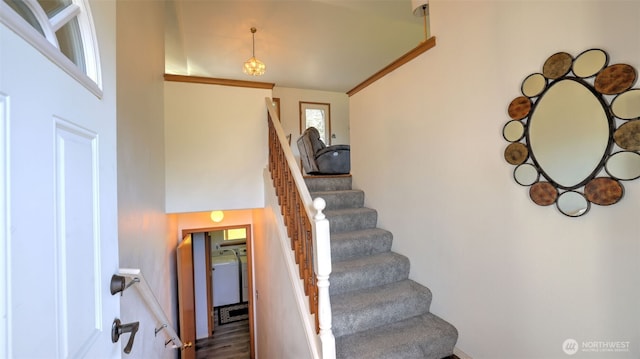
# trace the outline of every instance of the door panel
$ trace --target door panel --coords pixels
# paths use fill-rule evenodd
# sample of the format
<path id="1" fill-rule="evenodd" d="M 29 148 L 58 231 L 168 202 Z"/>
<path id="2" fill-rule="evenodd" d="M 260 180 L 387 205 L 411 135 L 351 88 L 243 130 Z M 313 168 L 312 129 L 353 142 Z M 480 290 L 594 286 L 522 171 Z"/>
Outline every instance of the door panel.
<path id="1" fill-rule="evenodd" d="M 194 287 L 192 240 L 191 234 L 188 234 L 179 245 L 177 249 L 177 260 L 178 292 L 179 310 L 180 336 L 185 346 L 181 353 L 181 359 L 195 359 L 195 347 L 196 331 Z"/>
<path id="2" fill-rule="evenodd" d="M 99 262 L 100 246 L 100 236 L 95 219 L 98 215 L 97 197 L 93 195 L 97 190 L 97 172 L 98 164 L 96 151 L 97 145 L 96 134 L 78 127 L 61 119 L 56 119 L 56 154 L 55 158 L 56 174 L 56 226 L 58 231 L 55 242 L 58 252 L 56 275 L 59 281 L 58 294 L 58 321 L 62 335 L 61 342 L 61 354 L 69 354 L 73 357 L 80 357 L 100 336 L 101 327 L 100 314 L 101 287 Z M 81 313 L 73 308 L 84 308 Z"/>

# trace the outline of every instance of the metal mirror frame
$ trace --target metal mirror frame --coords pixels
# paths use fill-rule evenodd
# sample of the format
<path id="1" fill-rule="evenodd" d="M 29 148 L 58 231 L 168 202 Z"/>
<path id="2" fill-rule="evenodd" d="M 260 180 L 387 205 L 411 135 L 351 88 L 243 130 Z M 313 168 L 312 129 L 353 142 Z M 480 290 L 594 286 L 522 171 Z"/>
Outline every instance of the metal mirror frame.
<path id="1" fill-rule="evenodd" d="M 542 206 L 554 205 L 561 213 L 569 217 L 579 217 L 589 212 L 592 204 L 603 206 L 615 204 L 623 197 L 624 189 L 621 181 L 629 181 L 640 178 L 640 168 L 631 168 L 631 175 L 616 177 L 609 168 L 615 163 L 608 164 L 610 158 L 621 157 L 620 153 L 627 153 L 627 157 L 632 159 L 632 165 L 637 166 L 640 155 L 640 111 L 637 106 L 631 106 L 631 114 L 625 113 L 621 118 L 612 107 L 617 99 L 635 102 L 639 98 L 640 90 L 633 87 L 638 77 L 637 69 L 627 64 L 609 65 L 609 54 L 601 49 L 587 49 L 574 58 L 566 52 L 559 52 L 550 56 L 545 62 L 541 73 L 533 73 L 524 79 L 520 88 L 521 95 L 512 100 L 508 107 L 509 121 L 503 126 L 502 133 L 503 139 L 510 143 L 504 151 L 504 158 L 511 165 L 515 166 L 513 176 L 515 182 L 522 186 L 529 187 L 529 195 L 533 202 Z M 577 81 L 588 89 L 600 103 L 605 113 L 608 129 L 607 144 L 601 159 L 591 173 L 582 180 L 570 186 L 558 184 L 545 170 L 537 160 L 529 138 L 530 123 L 539 102 L 553 85 L 564 80 Z M 524 181 L 519 180 L 519 171 L 530 166 L 536 169 L 538 175 Z M 525 131 L 522 136 L 513 133 L 513 128 L 518 128 L 515 122 L 520 122 Z M 619 173 L 629 173 L 626 168 Z"/>

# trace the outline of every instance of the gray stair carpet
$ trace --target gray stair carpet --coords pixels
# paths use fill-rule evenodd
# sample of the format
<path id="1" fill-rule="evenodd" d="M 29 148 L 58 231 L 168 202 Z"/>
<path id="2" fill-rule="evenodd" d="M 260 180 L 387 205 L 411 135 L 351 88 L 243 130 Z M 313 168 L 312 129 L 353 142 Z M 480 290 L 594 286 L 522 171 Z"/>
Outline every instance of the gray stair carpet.
<path id="1" fill-rule="evenodd" d="M 391 251 L 393 237 L 390 232 L 377 227 L 377 211 L 364 207 L 364 192 L 352 189 L 352 179 L 350 175 L 333 176 L 306 176 L 305 181 L 313 198 L 322 197 L 327 203 L 325 213 L 330 223 L 332 265 L 333 269 L 330 279 L 330 296 L 332 308 L 332 327 L 336 342 L 337 359 L 441 359 L 451 356 L 458 337 L 456 328 L 430 312 L 432 293 L 427 287 L 408 279 L 410 264 L 409 258 Z"/>

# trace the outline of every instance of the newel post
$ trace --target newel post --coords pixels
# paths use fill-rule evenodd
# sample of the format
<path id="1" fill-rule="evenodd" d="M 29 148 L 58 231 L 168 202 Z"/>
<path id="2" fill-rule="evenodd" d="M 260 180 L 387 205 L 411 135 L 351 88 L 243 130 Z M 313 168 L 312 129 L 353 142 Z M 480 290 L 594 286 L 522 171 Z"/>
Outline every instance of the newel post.
<path id="1" fill-rule="evenodd" d="M 335 338 L 332 332 L 332 317 L 329 290 L 329 277 L 332 271 L 330 241 L 330 231 L 329 222 L 323 212 L 326 206 L 325 200 L 321 198 L 317 198 L 313 200 L 313 206 L 316 212 L 314 216 L 314 244 L 316 257 L 314 263 L 315 271 L 317 279 L 318 295 L 318 304 L 319 334 L 322 350 L 322 359 L 335 359 L 336 355 L 335 344 Z"/>

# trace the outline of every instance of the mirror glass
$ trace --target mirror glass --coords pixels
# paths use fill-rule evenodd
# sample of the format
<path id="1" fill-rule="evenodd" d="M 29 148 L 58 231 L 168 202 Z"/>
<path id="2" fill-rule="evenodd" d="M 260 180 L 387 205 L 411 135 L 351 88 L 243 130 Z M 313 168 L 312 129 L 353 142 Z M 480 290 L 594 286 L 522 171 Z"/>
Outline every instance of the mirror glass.
<path id="1" fill-rule="evenodd" d="M 579 185 L 597 169 L 606 152 L 610 137 L 608 117 L 601 103 L 589 89 L 581 83 L 570 79 L 563 79 L 555 82 L 538 101 L 535 110 L 529 119 L 529 145 L 531 153 L 544 173 L 548 174 L 549 180 L 564 188 L 571 189 Z"/>
<path id="2" fill-rule="evenodd" d="M 623 196 L 624 188 L 621 182 L 640 178 L 640 89 L 632 88 L 637 79 L 637 72 L 632 66 L 625 64 L 609 65 L 609 56 L 603 49 L 588 49 L 574 58 L 564 51 L 552 55 L 544 62 L 541 72 L 534 72 L 523 80 L 520 89 L 523 96 L 517 96 L 509 103 L 507 113 L 511 119 L 503 126 L 503 138 L 510 143 L 504 150 L 504 159 L 514 167 L 513 178 L 521 186 L 530 186 L 529 195 L 533 202 L 542 206 L 554 204 L 561 213 L 571 217 L 578 217 L 587 213 L 593 204 L 605 206 L 617 203 Z"/>
<path id="3" fill-rule="evenodd" d="M 640 117 L 640 89 L 636 89 L 634 90 L 630 90 L 616 97 L 612 102 L 611 109 L 614 115 L 619 118 L 624 119 L 632 119 Z"/>
<path id="4" fill-rule="evenodd" d="M 632 180 L 640 177 L 640 153 L 629 151 L 621 151 L 614 154 L 608 159 L 605 167 L 610 176 L 622 180 Z"/>
<path id="5" fill-rule="evenodd" d="M 606 66 L 608 59 L 606 52 L 600 49 L 592 49 L 584 52 L 577 57 L 574 62 L 572 69 L 574 74 L 578 77 L 583 78 L 587 78 L 595 75 Z"/>
<path id="6" fill-rule="evenodd" d="M 518 141 L 523 138 L 524 134 L 524 125 L 519 121 L 514 120 L 509 122 L 504 126 L 503 131 L 503 136 L 507 141 L 512 142 Z"/>
<path id="7" fill-rule="evenodd" d="M 532 185 L 537 182 L 539 178 L 539 174 L 535 166 L 531 164 L 526 163 L 518 166 L 514 171 L 514 177 L 517 183 L 524 186 L 528 186 Z"/>
<path id="8" fill-rule="evenodd" d="M 584 214 L 588 211 L 589 207 L 589 203 L 582 194 L 574 191 L 568 191 L 561 194 L 558 198 L 556 204 L 558 209 L 564 214 L 571 217 L 578 217 Z"/>
<path id="9" fill-rule="evenodd" d="M 530 97 L 534 97 L 539 95 L 545 88 L 547 84 L 546 78 L 541 73 L 537 73 L 529 76 L 523 82 L 522 88 L 522 92 L 525 96 Z"/>

